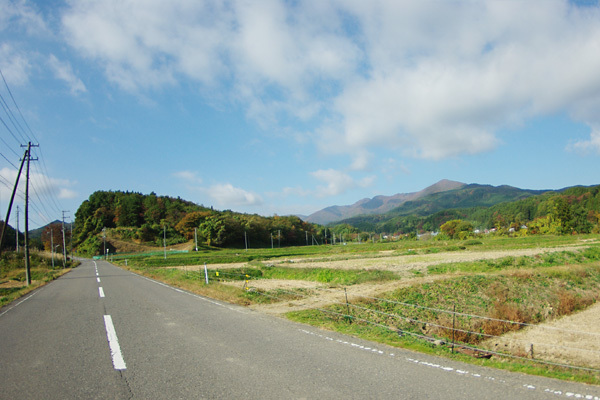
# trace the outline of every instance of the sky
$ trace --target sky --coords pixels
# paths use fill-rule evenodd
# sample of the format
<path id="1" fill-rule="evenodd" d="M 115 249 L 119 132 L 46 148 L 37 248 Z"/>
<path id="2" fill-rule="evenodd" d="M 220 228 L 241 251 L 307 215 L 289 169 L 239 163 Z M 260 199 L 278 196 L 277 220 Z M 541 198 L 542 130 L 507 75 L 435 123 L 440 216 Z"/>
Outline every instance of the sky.
<path id="1" fill-rule="evenodd" d="M 514 186 L 525 189 L 558 189 L 570 186 L 600 184 L 600 12 L 598 1 L 538 0 L 389 0 L 254 0 L 146 0 L 64 1 L 0 0 L 0 103 L 0 208 L 3 220 L 27 142 L 40 146 L 32 148 L 30 226 L 40 226 L 57 219 L 73 220 L 79 205 L 97 190 L 132 191 L 177 197 L 217 209 L 265 215 L 308 215 L 330 205 L 346 205 L 373 196 L 416 192 L 444 178 L 466 183 Z M 15 227 L 15 206 L 23 210 L 24 179 L 9 222 Z"/>

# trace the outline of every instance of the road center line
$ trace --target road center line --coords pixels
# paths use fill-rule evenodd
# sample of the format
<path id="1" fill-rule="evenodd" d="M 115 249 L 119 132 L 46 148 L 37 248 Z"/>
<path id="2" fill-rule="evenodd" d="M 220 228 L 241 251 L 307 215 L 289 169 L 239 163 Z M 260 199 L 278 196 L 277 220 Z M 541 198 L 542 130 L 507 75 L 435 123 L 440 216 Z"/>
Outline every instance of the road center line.
<path id="1" fill-rule="evenodd" d="M 97 279 L 98 284 L 99 283 L 101 282 L 101 281 L 99 277 Z"/>
<path id="2" fill-rule="evenodd" d="M 116 370 L 126 370 L 126 365 L 122 355 L 115 329 L 110 315 L 104 315 L 104 320 L 106 329 L 107 337 L 110 349 L 113 365 Z"/>
<path id="3" fill-rule="evenodd" d="M 102 287 L 99 287 L 99 296 L 102 298 L 106 297 L 105 296 L 104 292 Z"/>

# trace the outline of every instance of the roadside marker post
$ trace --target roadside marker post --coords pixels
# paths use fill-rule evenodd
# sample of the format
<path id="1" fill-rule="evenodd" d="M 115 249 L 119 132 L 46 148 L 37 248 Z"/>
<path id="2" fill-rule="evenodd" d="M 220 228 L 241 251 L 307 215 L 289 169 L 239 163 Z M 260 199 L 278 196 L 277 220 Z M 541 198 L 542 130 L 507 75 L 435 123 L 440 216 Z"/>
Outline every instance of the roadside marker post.
<path id="1" fill-rule="evenodd" d="M 207 270 L 207 266 L 205 261 L 204 266 L 205 278 L 205 282 L 208 286 L 209 282 Z"/>

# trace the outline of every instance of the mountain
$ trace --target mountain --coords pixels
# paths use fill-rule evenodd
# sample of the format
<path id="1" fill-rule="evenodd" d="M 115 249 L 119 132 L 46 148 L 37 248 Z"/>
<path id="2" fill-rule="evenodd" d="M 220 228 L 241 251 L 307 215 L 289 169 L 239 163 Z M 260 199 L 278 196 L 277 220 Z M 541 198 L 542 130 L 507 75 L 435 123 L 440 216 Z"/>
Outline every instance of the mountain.
<path id="1" fill-rule="evenodd" d="M 390 196 L 379 195 L 372 198 L 367 198 L 360 200 L 353 204 L 344 206 L 331 206 L 316 212 L 303 219 L 306 221 L 323 225 L 336 222 L 359 215 L 364 215 L 383 214 L 405 204 L 407 202 L 414 201 L 433 194 L 445 192 L 462 188 L 468 184 L 444 179 L 418 192 L 401 194 L 397 194 Z"/>
<path id="2" fill-rule="evenodd" d="M 62 226 L 62 221 L 58 220 L 56 220 L 49 223 L 44 226 L 37 228 L 38 229 L 29 230 L 29 237 L 33 239 L 41 239 L 43 232 L 51 225 L 57 224 L 61 224 Z M 68 233 L 70 231 L 71 227 L 70 223 L 65 223 L 65 227 Z"/>
<path id="3" fill-rule="evenodd" d="M 496 210 L 503 210 L 502 214 L 506 213 L 504 209 L 492 208 L 502 204 L 510 204 L 512 208 L 518 207 L 520 201 L 527 199 L 533 199 L 544 194 L 558 193 L 561 191 L 533 190 L 521 189 L 505 185 L 495 187 L 490 185 L 469 184 L 459 188 L 425 195 L 415 200 L 407 201 L 400 206 L 382 214 L 359 215 L 338 221 L 337 223 L 350 225 L 364 231 L 383 232 L 407 232 L 429 230 L 434 230 L 448 220 L 465 218 L 478 221 L 482 226 L 490 223 L 490 213 Z M 527 205 L 527 211 L 520 210 L 519 220 L 531 220 L 537 212 L 537 208 L 532 204 Z M 510 211 L 511 215 L 516 213 Z"/>
<path id="4" fill-rule="evenodd" d="M 555 190 L 529 190 L 506 186 L 497 186 L 471 184 L 459 189 L 436 193 L 405 204 L 384 214 L 362 215 L 339 221 L 339 226 L 348 225 L 364 232 L 410 234 L 436 231 L 447 221 L 458 219 L 470 222 L 474 228 L 481 230 L 496 228 L 500 230 L 518 229 L 525 225 L 530 233 L 559 234 L 588 233 L 600 231 L 600 218 L 597 213 L 600 208 L 600 185 L 590 186 L 576 186 Z"/>

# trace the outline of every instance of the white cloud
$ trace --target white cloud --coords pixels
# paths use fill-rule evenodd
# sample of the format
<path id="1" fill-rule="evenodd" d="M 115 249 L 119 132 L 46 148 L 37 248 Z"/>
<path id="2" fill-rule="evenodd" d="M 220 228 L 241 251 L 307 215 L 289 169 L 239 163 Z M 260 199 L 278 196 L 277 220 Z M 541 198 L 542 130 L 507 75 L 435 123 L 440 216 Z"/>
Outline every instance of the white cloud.
<path id="1" fill-rule="evenodd" d="M 0 46 L 0 68 L 5 79 L 11 85 L 22 85 L 28 82 L 31 69 L 31 64 L 28 56 L 24 53 L 17 50 L 9 43 L 2 43 Z"/>
<path id="2" fill-rule="evenodd" d="M 224 184 L 215 184 L 208 188 L 204 189 L 205 193 L 213 199 L 218 205 L 227 207 L 236 206 L 260 206 L 263 202 L 262 197 L 255 193 L 247 191 L 243 189 L 235 187 L 228 183 Z"/>
<path id="3" fill-rule="evenodd" d="M 577 141 L 567 146 L 567 150 L 577 152 L 583 154 L 587 154 L 591 153 L 600 154 L 600 130 L 596 127 L 591 131 L 589 140 L 585 140 Z"/>
<path id="4" fill-rule="evenodd" d="M 71 93 L 75 95 L 86 92 L 87 90 L 84 84 L 75 74 L 72 69 L 71 65 L 67 62 L 63 62 L 57 59 L 55 55 L 51 54 L 48 60 L 48 64 L 50 68 L 54 73 L 57 78 L 65 82 L 69 86 Z"/>
<path id="5" fill-rule="evenodd" d="M 0 30 L 2 30 L 14 27 L 16 29 L 22 30 L 31 35 L 39 35 L 43 34 L 47 35 L 49 32 L 42 16 L 32 7 L 25 1 L 0 0 L 0 9 L 3 11 L 0 14 Z"/>
<path id="6" fill-rule="evenodd" d="M 374 179 L 373 177 L 367 177 L 357 181 L 349 175 L 347 173 L 333 169 L 329 169 L 325 170 L 318 170 L 311 173 L 314 178 L 326 184 L 325 186 L 318 186 L 314 193 L 315 196 L 320 197 L 328 197 L 342 194 L 351 189 L 358 187 L 365 187 L 369 186 L 373 183 Z"/>
<path id="7" fill-rule="evenodd" d="M 58 195 L 58 198 L 61 199 L 73 199 L 77 197 L 78 195 L 78 193 L 72 190 L 65 188 L 60 188 Z"/>
<path id="8" fill-rule="evenodd" d="M 50 199 L 72 199 L 77 197 L 79 194 L 72 189 L 76 184 L 76 182 L 64 179 L 54 178 L 35 172 L 30 172 L 30 195 L 32 203 L 39 203 L 39 201 L 53 201 Z M 18 171 L 14 169 L 5 167 L 0 170 L 0 181 L 5 183 L 0 185 L 0 196 L 3 200 L 10 199 L 16 179 Z M 24 198 L 25 186 L 25 178 L 24 174 L 20 177 L 18 194 L 19 198 Z"/>
<path id="9" fill-rule="evenodd" d="M 198 176 L 198 173 L 194 171 L 185 170 L 183 171 L 179 171 L 172 174 L 175 177 L 186 181 L 189 183 L 197 184 L 201 184 L 202 182 L 202 178 Z"/>
<path id="10" fill-rule="evenodd" d="M 217 1 L 194 2 L 184 1 L 163 2 L 159 0 L 129 1 L 114 0 L 103 2 L 72 2 L 62 18 L 64 36 L 74 48 L 103 65 L 108 78 L 124 89 L 131 91 L 174 84 L 176 75 L 181 74 L 209 85 L 215 78 L 226 71 L 220 53 L 229 38 L 229 13 L 227 5 Z"/>
<path id="11" fill-rule="evenodd" d="M 436 160 L 490 151 L 502 143 L 496 132 L 522 123 L 529 118 L 564 112 L 587 124 L 595 123 L 600 97 L 600 7 L 579 7 L 566 0 L 547 0 L 541 8 L 539 2 L 507 1 L 453 2 L 425 1 L 349 1 L 289 2 L 278 0 L 259 2 L 205 0 L 201 1 L 113 0 L 103 2 L 71 2 L 62 19 L 64 33 L 71 46 L 103 67 L 109 80 L 133 93 L 176 84 L 181 79 L 192 79 L 201 86 L 215 88 L 244 107 L 248 115 L 266 125 L 308 123 L 317 134 L 311 136 L 320 150 L 329 153 L 345 153 L 353 156 L 352 170 L 367 170 L 372 160 L 369 155 L 379 148 L 396 151 L 400 155 Z M 328 183 L 324 192 L 343 191 L 345 179 L 340 176 L 340 184 Z"/>

